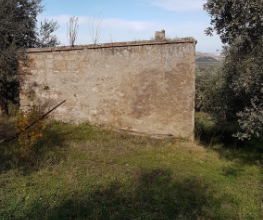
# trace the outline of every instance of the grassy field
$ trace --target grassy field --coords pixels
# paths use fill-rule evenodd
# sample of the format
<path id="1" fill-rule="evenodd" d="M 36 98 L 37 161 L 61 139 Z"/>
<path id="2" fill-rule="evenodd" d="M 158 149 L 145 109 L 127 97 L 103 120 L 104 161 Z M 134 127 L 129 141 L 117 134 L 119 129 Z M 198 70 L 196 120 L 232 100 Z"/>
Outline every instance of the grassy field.
<path id="1" fill-rule="evenodd" d="M 197 140 L 193 143 L 184 141 L 167 139 L 163 140 L 152 139 L 145 137 L 132 136 L 126 133 L 120 133 L 98 126 L 93 126 L 84 123 L 78 126 L 70 125 L 54 121 L 48 124 L 42 140 L 33 146 L 27 158 L 21 158 L 17 140 L 0 146 L 0 220 L 13 219 L 17 220 L 32 219 L 53 219 L 103 219 L 130 220 L 195 219 L 252 219 L 259 220 L 263 219 L 263 189 L 262 144 L 252 142 L 236 149 L 226 148 L 223 142 L 217 141 L 209 142 L 209 132 L 213 126 L 213 122 L 208 120 L 207 114 L 197 113 Z M 2 126 L 6 120 L 1 122 Z"/>

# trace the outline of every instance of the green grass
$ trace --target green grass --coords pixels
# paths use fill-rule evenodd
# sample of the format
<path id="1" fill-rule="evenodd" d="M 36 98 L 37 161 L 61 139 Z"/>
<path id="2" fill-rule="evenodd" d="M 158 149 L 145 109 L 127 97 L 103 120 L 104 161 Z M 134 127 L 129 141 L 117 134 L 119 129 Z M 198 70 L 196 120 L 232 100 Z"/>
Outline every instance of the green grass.
<path id="1" fill-rule="evenodd" d="M 262 157 L 259 143 L 256 151 L 252 146 L 236 149 L 225 149 L 222 143 L 216 143 L 209 147 L 193 142 L 179 141 L 169 139 L 161 140 L 135 136 L 106 129 L 101 126 L 93 126 L 84 123 L 78 126 L 54 121 L 48 124 L 42 140 L 33 146 L 27 158 L 21 158 L 17 141 L 0 146 L 0 220 L 17 219 L 54 219 L 112 219 L 125 220 L 154 219 L 158 220 L 165 219 L 252 219 L 259 220 L 263 218 Z M 212 121 L 203 124 L 203 134 L 213 127 Z"/>

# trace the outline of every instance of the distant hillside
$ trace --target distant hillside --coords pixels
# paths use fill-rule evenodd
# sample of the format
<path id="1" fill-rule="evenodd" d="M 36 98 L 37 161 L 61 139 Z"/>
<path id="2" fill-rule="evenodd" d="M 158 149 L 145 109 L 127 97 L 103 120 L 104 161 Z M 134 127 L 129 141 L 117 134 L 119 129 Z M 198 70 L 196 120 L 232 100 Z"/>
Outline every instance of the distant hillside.
<path id="1" fill-rule="evenodd" d="M 195 62 L 196 66 L 196 70 L 197 69 L 202 72 L 203 71 L 208 68 L 212 67 L 216 68 L 217 67 L 221 67 L 223 66 L 223 62 L 218 60 L 213 57 L 209 56 L 205 56 L 197 58 L 196 58 Z"/>
<path id="2" fill-rule="evenodd" d="M 200 52 L 196 51 L 195 56 L 196 59 L 203 57 L 212 57 L 219 61 L 222 61 L 222 56 L 221 58 L 220 53 L 208 53 Z"/>
<path id="3" fill-rule="evenodd" d="M 206 57 L 201 57 L 197 59 L 196 58 L 196 62 L 220 62 L 220 61 L 212 57 L 210 57 L 204 56 Z"/>

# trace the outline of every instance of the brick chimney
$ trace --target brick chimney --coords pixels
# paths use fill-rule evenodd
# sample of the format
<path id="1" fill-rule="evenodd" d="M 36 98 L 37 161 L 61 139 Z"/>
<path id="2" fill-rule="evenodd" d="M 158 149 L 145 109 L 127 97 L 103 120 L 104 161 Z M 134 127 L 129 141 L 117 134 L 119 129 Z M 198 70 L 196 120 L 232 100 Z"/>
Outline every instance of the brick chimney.
<path id="1" fill-rule="evenodd" d="M 160 30 L 162 31 L 156 31 L 155 34 L 155 40 L 160 41 L 165 39 L 165 30 Z"/>

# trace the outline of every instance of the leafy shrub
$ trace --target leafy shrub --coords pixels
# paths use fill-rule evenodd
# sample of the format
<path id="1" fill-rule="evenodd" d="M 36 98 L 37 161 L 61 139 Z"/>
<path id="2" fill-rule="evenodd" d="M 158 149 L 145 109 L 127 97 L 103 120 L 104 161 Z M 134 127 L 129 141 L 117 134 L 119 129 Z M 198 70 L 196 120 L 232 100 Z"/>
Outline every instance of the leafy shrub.
<path id="1" fill-rule="evenodd" d="M 262 134 L 263 114 L 263 108 L 262 104 L 256 96 L 255 98 L 251 100 L 251 102 L 252 106 L 250 108 L 246 107 L 243 111 L 238 113 L 237 115 L 240 119 L 238 121 L 242 130 L 244 130 L 244 132 L 239 132 L 234 135 L 236 137 L 240 139 L 240 140 L 247 139 L 251 139 L 251 137 L 262 138 Z"/>
<path id="2" fill-rule="evenodd" d="M 196 113 L 195 120 L 195 138 L 202 142 L 209 143 L 214 134 L 215 130 L 215 122 L 211 116 L 207 113 L 201 112 L 203 113 Z"/>
<path id="3" fill-rule="evenodd" d="M 20 147 L 22 154 L 22 156 L 26 156 L 30 148 L 37 140 L 42 138 L 44 127 L 45 129 L 44 119 L 39 120 L 42 116 L 43 115 L 38 113 L 38 109 L 35 105 L 34 107 L 28 110 L 29 111 L 24 111 L 20 110 L 19 117 L 15 125 L 16 129 L 17 132 L 20 133 L 19 137 L 19 141 Z M 37 122 L 33 125 L 33 126 L 28 129 L 27 130 L 28 126 L 32 125 L 35 121 Z"/>
<path id="4" fill-rule="evenodd" d="M 226 121 L 226 112 L 227 108 L 224 104 L 224 90 L 225 84 L 226 82 L 221 68 L 219 67 L 217 68 L 211 68 L 206 70 L 206 71 L 199 73 L 196 74 L 196 99 L 195 97 L 196 103 L 196 107 L 195 105 L 196 111 L 202 111 L 210 113 L 215 117 L 216 117 L 218 121 Z"/>

